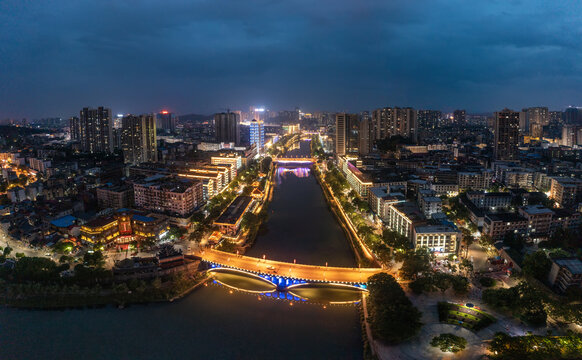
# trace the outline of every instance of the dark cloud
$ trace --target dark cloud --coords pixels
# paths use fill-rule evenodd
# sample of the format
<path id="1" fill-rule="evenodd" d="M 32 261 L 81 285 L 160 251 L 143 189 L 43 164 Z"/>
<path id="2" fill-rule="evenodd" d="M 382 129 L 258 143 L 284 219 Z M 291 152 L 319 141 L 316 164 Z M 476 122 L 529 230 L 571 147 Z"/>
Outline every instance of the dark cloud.
<path id="1" fill-rule="evenodd" d="M 209 113 L 225 108 L 244 108 L 253 104 L 263 104 L 275 108 L 294 108 L 358 111 L 388 105 L 446 109 L 461 107 L 474 111 L 490 111 L 506 106 L 516 108 L 541 104 L 556 108 L 582 103 L 580 92 L 582 76 L 582 4 L 570 1 L 491 1 L 441 0 L 391 1 L 313 0 L 281 1 L 258 0 L 240 1 L 154 1 L 134 0 L 66 1 L 50 0 L 38 1 L 6 0 L 0 2 L 0 118 L 10 117 L 69 116 L 83 106 L 109 105 L 117 112 L 146 112 L 168 107 L 180 113 L 193 112 Z"/>

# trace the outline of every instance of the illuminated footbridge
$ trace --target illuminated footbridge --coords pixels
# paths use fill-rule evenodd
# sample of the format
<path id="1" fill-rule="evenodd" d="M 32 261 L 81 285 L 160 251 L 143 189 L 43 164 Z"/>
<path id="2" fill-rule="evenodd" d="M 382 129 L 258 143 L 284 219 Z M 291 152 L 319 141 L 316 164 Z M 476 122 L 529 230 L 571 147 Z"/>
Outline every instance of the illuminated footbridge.
<path id="1" fill-rule="evenodd" d="M 273 162 L 284 165 L 287 164 L 309 165 L 314 163 L 318 160 L 317 159 L 309 157 L 281 157 L 273 159 Z"/>
<path id="2" fill-rule="evenodd" d="M 366 284 L 343 284 L 327 282 L 320 282 L 296 279 L 278 275 L 258 274 L 236 269 L 224 267 L 211 263 L 208 272 L 215 282 L 238 291 L 248 292 L 258 294 L 280 300 L 303 301 L 337 304 L 358 302 L 363 294 L 367 292 Z"/>
<path id="3" fill-rule="evenodd" d="M 385 271 L 380 268 L 354 268 L 319 266 L 291 263 L 251 257 L 224 252 L 213 249 L 206 249 L 198 255 L 213 268 L 219 267 L 236 269 L 260 276 L 276 284 L 277 286 L 281 286 L 284 280 L 286 286 L 299 283 L 295 281 L 346 284 L 365 284 L 370 276 Z"/>

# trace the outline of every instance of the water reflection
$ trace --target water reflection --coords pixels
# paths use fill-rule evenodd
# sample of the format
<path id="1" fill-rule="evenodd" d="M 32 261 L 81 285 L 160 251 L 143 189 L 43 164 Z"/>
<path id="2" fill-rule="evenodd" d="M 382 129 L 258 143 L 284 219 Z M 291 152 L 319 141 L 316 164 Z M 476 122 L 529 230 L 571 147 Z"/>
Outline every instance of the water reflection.
<path id="1" fill-rule="evenodd" d="M 296 280 L 293 284 L 278 286 L 274 283 L 257 275 L 234 269 L 224 268 L 215 268 L 208 271 L 216 283 L 239 291 L 253 293 L 257 293 L 263 296 L 275 299 L 294 301 L 305 301 L 317 303 L 336 304 L 340 304 L 355 303 L 360 301 L 362 294 L 367 291 L 362 287 L 344 284 L 326 283 L 312 283 Z"/>
<path id="2" fill-rule="evenodd" d="M 276 182 L 279 186 L 285 178 L 286 180 L 287 176 L 293 175 L 298 178 L 305 178 L 309 177 L 310 173 L 310 167 L 278 167 L 276 175 Z"/>
<path id="3" fill-rule="evenodd" d="M 234 269 L 229 269 L 219 268 L 209 270 L 209 274 L 218 282 L 228 287 L 243 291 L 258 293 L 272 292 L 277 289 L 277 286 L 271 282 L 256 275 Z"/>

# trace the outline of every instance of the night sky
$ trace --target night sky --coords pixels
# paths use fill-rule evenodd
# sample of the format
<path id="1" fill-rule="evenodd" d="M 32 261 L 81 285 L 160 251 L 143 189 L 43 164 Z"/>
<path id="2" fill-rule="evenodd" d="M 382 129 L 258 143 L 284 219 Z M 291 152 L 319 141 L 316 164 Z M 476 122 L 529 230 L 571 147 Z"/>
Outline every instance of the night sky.
<path id="1" fill-rule="evenodd" d="M 582 105 L 582 1 L 468 1 L 379 0 L 227 1 L 66 0 L 0 0 L 0 119 L 29 117 L 71 116 L 84 106 L 109 106 L 116 112 L 152 112 L 167 108 L 178 113 L 212 113 L 226 108 L 247 110 L 249 105 L 260 105 L 275 109 L 331 110 L 360 111 L 385 106 L 408 106 L 446 110 L 465 108 L 470 112 L 493 111 L 507 106 L 516 109 L 529 106 L 548 106 L 552 109 L 562 109 L 569 105 Z"/>

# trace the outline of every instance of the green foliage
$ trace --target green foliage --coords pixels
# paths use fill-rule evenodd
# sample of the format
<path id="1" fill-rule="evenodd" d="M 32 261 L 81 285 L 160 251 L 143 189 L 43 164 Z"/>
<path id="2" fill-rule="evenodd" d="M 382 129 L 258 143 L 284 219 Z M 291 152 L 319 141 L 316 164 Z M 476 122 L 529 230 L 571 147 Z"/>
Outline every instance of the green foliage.
<path id="1" fill-rule="evenodd" d="M 267 173 L 270 169 L 272 162 L 272 158 L 269 156 L 265 156 L 261 161 L 261 171 Z"/>
<path id="2" fill-rule="evenodd" d="M 100 251 L 95 251 L 91 253 L 88 252 L 84 254 L 83 259 L 84 263 L 88 266 L 101 267 L 105 264 L 105 259 L 103 253 Z"/>
<path id="3" fill-rule="evenodd" d="M 463 259 L 459 265 L 459 269 L 461 270 L 469 273 L 473 271 L 474 267 L 472 262 L 468 259 Z"/>
<path id="4" fill-rule="evenodd" d="M 438 290 L 443 292 L 450 288 L 451 288 L 458 294 L 464 294 L 468 292 L 469 288 L 469 280 L 465 277 L 458 275 L 453 275 L 440 272 L 433 272 L 431 273 L 427 273 L 415 279 L 408 284 L 409 287 L 414 293 L 419 294 L 433 292 Z"/>
<path id="5" fill-rule="evenodd" d="M 520 284 L 511 288 L 485 289 L 482 294 L 482 299 L 485 303 L 494 307 L 512 311 L 515 316 L 519 317 L 524 321 L 533 325 L 543 325 L 546 323 L 547 315 L 545 304 L 547 297 L 541 292 L 525 282 L 521 282 Z"/>
<path id="6" fill-rule="evenodd" d="M 3 250 L 3 254 L 5 257 L 9 256 L 13 249 L 9 246 L 6 246 Z"/>
<path id="7" fill-rule="evenodd" d="M 56 263 L 50 259 L 42 257 L 23 257 L 17 261 L 13 270 L 12 275 L 17 282 L 34 281 L 49 281 L 56 280 L 59 275 L 59 269 Z"/>
<path id="8" fill-rule="evenodd" d="M 525 238 L 521 235 L 520 234 L 516 234 L 513 232 L 509 232 L 505 234 L 503 241 L 504 245 L 508 246 L 512 249 L 518 252 L 521 252 L 524 247 L 526 242 Z"/>
<path id="9" fill-rule="evenodd" d="M 398 343 L 407 339 L 416 334 L 422 325 L 420 321 L 422 314 L 409 300 L 400 286 L 392 276 L 385 273 L 380 273 L 372 276 L 368 279 L 369 301 L 369 314 L 368 321 L 375 338 L 390 344 Z"/>
<path id="10" fill-rule="evenodd" d="M 169 235 L 172 236 L 177 239 L 181 238 L 187 231 L 185 228 L 174 226 L 172 226 L 169 231 Z"/>
<path id="11" fill-rule="evenodd" d="M 217 251 L 218 250 L 231 253 L 236 253 L 237 248 L 236 244 L 232 242 L 227 240 L 223 240 L 217 247 Z"/>
<path id="12" fill-rule="evenodd" d="M 384 243 L 394 249 L 406 250 L 410 249 L 411 243 L 407 237 L 400 234 L 394 231 L 386 228 L 383 232 L 383 239 Z"/>
<path id="13" fill-rule="evenodd" d="M 484 276 L 479 278 L 479 282 L 482 286 L 487 287 L 491 287 L 495 286 L 496 282 L 493 278 Z"/>
<path id="14" fill-rule="evenodd" d="M 416 279 L 419 275 L 421 276 L 425 273 L 432 271 L 430 264 L 432 254 L 427 250 L 429 249 L 422 248 L 416 250 L 407 252 L 404 258 L 402 266 L 400 269 L 400 277 L 406 280 L 412 280 Z"/>
<path id="15" fill-rule="evenodd" d="M 545 280 L 551 268 L 552 262 L 546 255 L 544 251 L 539 250 L 534 253 L 526 255 L 523 261 L 522 266 L 523 273 L 527 275 L 531 276 L 539 280 Z"/>
<path id="16" fill-rule="evenodd" d="M 449 333 L 444 333 L 433 338 L 430 343 L 432 347 L 438 347 L 441 351 L 446 352 L 451 352 L 456 353 L 466 348 L 467 342 L 465 338 L 457 336 L 453 334 Z"/>
<path id="17" fill-rule="evenodd" d="M 578 359 L 582 358 L 582 337 L 580 334 L 570 333 L 565 336 L 545 336 L 535 335 L 517 336 L 513 337 L 505 333 L 499 332 L 495 334 L 490 344 L 491 358 L 496 359 L 526 359 L 530 360 L 561 359 Z"/>

